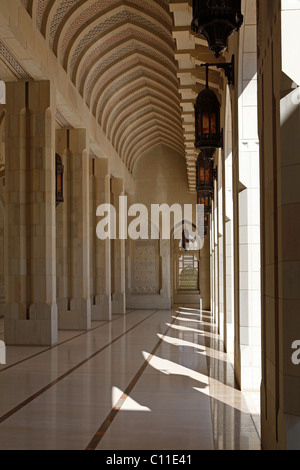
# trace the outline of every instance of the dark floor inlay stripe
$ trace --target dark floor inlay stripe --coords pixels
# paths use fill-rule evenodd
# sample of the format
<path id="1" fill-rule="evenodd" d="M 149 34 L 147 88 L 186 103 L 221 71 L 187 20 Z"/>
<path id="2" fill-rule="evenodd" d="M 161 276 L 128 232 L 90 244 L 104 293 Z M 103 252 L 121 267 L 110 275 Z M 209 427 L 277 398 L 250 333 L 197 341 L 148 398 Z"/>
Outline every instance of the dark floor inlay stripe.
<path id="1" fill-rule="evenodd" d="M 40 355 L 45 353 L 58 347 L 68 342 L 90 333 L 100 328 L 105 326 L 110 323 L 119 319 L 124 316 L 122 316 L 121 315 L 111 320 L 104 321 L 102 324 L 81 333 L 68 339 L 49 347 L 39 352 L 19 361 L 15 363 L 0 369 L 0 373 L 5 371 L 11 368 L 21 364 Z M 127 313 L 131 313 L 134 311 L 131 311 Z"/>
<path id="2" fill-rule="evenodd" d="M 121 409 L 127 398 L 130 394 L 140 378 L 163 341 L 168 332 L 176 321 L 177 317 L 172 320 L 170 325 L 167 329 L 145 361 L 144 362 L 139 370 L 127 387 L 123 394 L 112 410 L 110 412 L 88 445 L 85 450 L 90 450 L 88 451 L 96 450 L 97 446 L 99 445 L 105 434 L 116 417 Z"/>
<path id="3" fill-rule="evenodd" d="M 148 316 L 129 329 L 101 348 L 85 359 L 68 371 L 44 387 L 24 401 L 0 417 L 0 424 L 2 423 L 37 398 L 47 391 L 60 382 L 65 378 L 84 365 L 102 352 L 127 334 L 145 321 L 159 311 L 157 309 Z"/>

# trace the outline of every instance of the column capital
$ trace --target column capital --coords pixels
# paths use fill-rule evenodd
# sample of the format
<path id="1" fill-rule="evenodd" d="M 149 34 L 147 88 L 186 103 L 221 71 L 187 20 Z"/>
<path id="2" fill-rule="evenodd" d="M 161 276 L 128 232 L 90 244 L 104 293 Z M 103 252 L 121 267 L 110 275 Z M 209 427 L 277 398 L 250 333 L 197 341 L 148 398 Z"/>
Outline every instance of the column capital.
<path id="1" fill-rule="evenodd" d="M 89 155 L 89 141 L 88 134 L 86 129 L 82 128 L 83 129 L 69 129 L 68 131 L 69 137 L 68 142 L 69 146 L 69 150 L 73 153 L 81 154 L 86 151 Z"/>
<path id="2" fill-rule="evenodd" d="M 124 180 L 121 178 L 112 178 L 112 191 L 114 195 L 115 196 L 119 196 L 123 194 L 124 194 L 125 190 Z"/>
<path id="3" fill-rule="evenodd" d="M 96 178 L 103 178 L 109 175 L 109 160 L 107 159 L 99 158 L 95 158 L 94 161 L 94 174 Z"/>

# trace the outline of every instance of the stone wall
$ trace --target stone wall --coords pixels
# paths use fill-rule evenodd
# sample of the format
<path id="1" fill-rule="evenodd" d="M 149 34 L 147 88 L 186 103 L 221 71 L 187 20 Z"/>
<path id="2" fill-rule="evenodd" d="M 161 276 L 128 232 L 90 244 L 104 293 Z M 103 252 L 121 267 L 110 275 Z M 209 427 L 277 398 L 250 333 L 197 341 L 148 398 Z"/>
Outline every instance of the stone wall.
<path id="1" fill-rule="evenodd" d="M 150 240 L 141 246 L 141 242 L 128 242 L 127 247 L 127 273 L 128 277 L 127 288 L 127 303 L 130 308 L 138 307 L 149 308 L 170 308 L 174 299 L 173 280 L 173 245 L 172 240 L 160 240 L 154 242 Z M 184 204 L 196 205 L 196 193 L 189 190 L 184 159 L 174 151 L 165 146 L 158 146 L 139 160 L 136 166 L 134 175 L 135 181 L 134 193 L 128 196 L 128 205 L 142 203 L 148 208 L 149 219 L 151 212 L 151 204 L 167 204 L 171 206 L 175 204 L 180 204 L 183 212 Z M 209 253 L 207 249 L 208 237 L 205 246 L 200 252 L 200 291 L 204 301 L 203 305 L 205 309 L 210 309 L 209 258 Z M 187 296 L 184 303 L 199 302 L 199 296 Z M 151 269 L 146 271 L 145 265 L 150 263 Z"/>

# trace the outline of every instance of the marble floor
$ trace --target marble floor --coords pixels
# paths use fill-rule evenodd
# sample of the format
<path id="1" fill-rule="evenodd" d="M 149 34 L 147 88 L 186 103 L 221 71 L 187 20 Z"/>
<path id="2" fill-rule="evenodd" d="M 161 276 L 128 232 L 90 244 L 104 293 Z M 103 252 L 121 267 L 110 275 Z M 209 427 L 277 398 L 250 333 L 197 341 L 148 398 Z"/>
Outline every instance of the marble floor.
<path id="1" fill-rule="evenodd" d="M 0 450 L 25 450 L 74 450 L 215 450 L 219 449 L 238 450 L 260 450 L 259 407 L 254 398 L 236 389 L 232 365 L 223 348 L 209 313 L 183 306 L 171 311 L 129 311 L 126 316 L 114 316 L 111 322 L 94 322 L 90 332 L 59 332 L 59 343 L 52 348 L 34 347 L 7 347 L 7 364 L 0 367 Z M 0 318 L 0 339 L 3 339 L 4 324 Z"/>

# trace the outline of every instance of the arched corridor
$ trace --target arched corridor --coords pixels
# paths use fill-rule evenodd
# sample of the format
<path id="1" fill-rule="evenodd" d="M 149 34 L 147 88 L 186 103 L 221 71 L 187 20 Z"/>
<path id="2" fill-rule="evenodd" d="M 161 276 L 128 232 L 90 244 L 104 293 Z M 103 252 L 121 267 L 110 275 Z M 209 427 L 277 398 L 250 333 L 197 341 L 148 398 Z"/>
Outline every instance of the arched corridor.
<path id="1" fill-rule="evenodd" d="M 210 450 L 295 450 L 300 448 L 300 265 L 299 234 L 300 56 L 296 46 L 299 42 L 300 5 L 294 0 L 227 0 L 223 2 L 198 0 L 0 0 L 0 449 L 64 449 L 131 450 L 135 449 Z"/>

